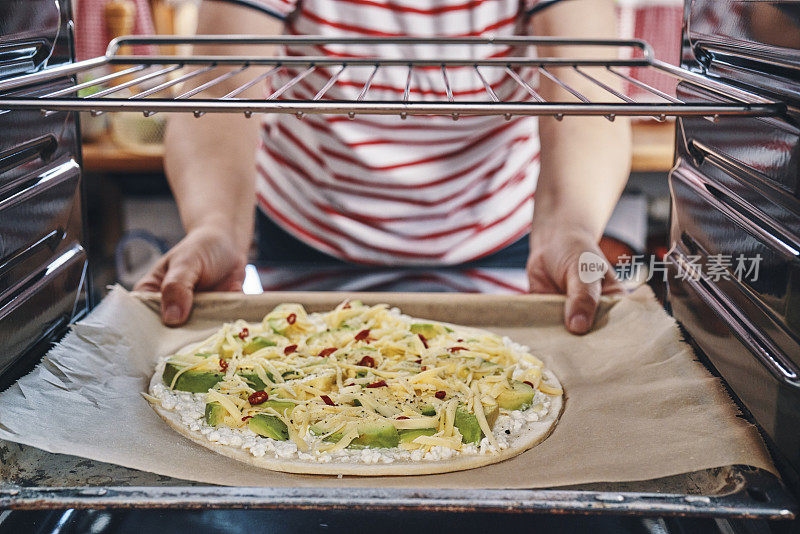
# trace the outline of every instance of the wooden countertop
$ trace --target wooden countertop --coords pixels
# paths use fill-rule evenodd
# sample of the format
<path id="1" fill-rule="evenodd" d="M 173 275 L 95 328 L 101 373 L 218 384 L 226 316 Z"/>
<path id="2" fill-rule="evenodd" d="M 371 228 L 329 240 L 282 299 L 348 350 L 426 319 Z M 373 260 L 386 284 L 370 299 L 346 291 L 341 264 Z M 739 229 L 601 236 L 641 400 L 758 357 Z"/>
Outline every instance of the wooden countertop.
<path id="1" fill-rule="evenodd" d="M 109 135 L 104 135 L 101 139 L 91 142 L 84 142 L 82 147 L 83 163 L 83 168 L 89 172 L 122 173 L 154 173 L 163 172 L 163 157 L 159 155 L 143 155 L 127 151 L 119 147 L 114 143 Z"/>
<path id="2" fill-rule="evenodd" d="M 633 145 L 632 168 L 633 172 L 667 172 L 673 165 L 675 125 L 674 121 L 659 123 L 652 121 L 636 121 L 633 125 Z M 163 171 L 163 158 L 159 155 L 141 155 L 128 152 L 116 146 L 107 134 L 100 141 L 83 143 L 83 163 L 85 171 L 112 173 L 154 173 Z"/>

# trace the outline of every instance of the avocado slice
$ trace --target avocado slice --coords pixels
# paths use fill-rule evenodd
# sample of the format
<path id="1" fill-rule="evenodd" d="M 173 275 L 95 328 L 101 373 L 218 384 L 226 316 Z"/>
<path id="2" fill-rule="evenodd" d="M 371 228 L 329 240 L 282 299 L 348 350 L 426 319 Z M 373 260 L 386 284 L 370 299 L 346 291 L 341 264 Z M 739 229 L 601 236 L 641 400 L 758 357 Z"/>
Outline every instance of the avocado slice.
<path id="1" fill-rule="evenodd" d="M 399 443 L 399 433 L 391 422 L 370 422 L 359 425 L 359 437 L 355 439 L 353 443 L 367 447 L 380 448 L 389 448 L 396 447 Z"/>
<path id="2" fill-rule="evenodd" d="M 222 423 L 226 412 L 225 408 L 221 404 L 217 402 L 206 403 L 205 412 L 205 419 L 208 424 L 213 427 L 218 425 Z"/>
<path id="3" fill-rule="evenodd" d="M 517 380 L 511 380 L 511 389 L 504 390 L 497 398 L 497 402 L 500 407 L 506 410 L 519 410 L 527 408 L 532 403 L 535 393 L 534 388 L 529 385 Z"/>
<path id="4" fill-rule="evenodd" d="M 205 393 L 214 387 L 217 383 L 223 379 L 225 373 L 215 373 L 204 371 L 189 370 L 179 375 L 174 386 L 175 390 L 185 391 L 195 393 Z M 167 386 L 171 385 L 173 380 L 176 375 L 182 368 L 176 364 L 167 362 L 163 374 L 163 381 Z"/>
<path id="5" fill-rule="evenodd" d="M 333 335 L 331 331 L 325 330 L 327 331 L 317 332 L 312 334 L 307 338 L 306 343 L 307 345 L 319 342 L 324 345 L 333 345 Z"/>
<path id="6" fill-rule="evenodd" d="M 204 393 L 210 390 L 219 382 L 223 379 L 225 374 L 221 372 L 214 372 L 193 370 L 189 370 L 180 375 L 177 380 L 174 387 L 175 390 L 184 391 L 195 393 Z M 268 387 L 254 372 L 243 372 L 239 374 L 256 390 L 264 390 Z M 168 386 L 171 385 L 172 381 L 175 376 L 182 368 L 174 363 L 166 363 L 162 381 Z M 271 381 L 273 376 L 267 372 L 267 375 Z"/>
<path id="7" fill-rule="evenodd" d="M 267 320 L 269 327 L 277 334 L 286 337 L 286 333 L 290 326 L 285 318 L 271 318 Z"/>
<path id="8" fill-rule="evenodd" d="M 422 429 L 408 429 L 399 431 L 399 435 L 400 443 L 412 443 L 414 439 L 420 436 L 431 436 L 437 432 L 437 429 L 433 428 L 426 428 Z"/>
<path id="9" fill-rule="evenodd" d="M 484 359 L 480 359 L 480 364 L 477 368 L 473 370 L 473 376 L 479 377 L 497 374 L 502 370 L 501 366 L 493 362 Z"/>
<path id="10" fill-rule="evenodd" d="M 421 408 L 421 414 L 425 416 L 435 416 L 436 414 L 436 409 L 431 405 L 426 405 Z"/>
<path id="11" fill-rule="evenodd" d="M 399 443 L 400 438 L 397 430 L 391 422 L 387 421 L 368 421 L 370 422 L 358 423 L 357 430 L 360 435 L 350 443 L 347 448 L 389 448 L 396 447 Z M 343 437 L 344 432 L 339 431 L 325 438 L 324 441 L 337 442 Z M 310 430 L 316 435 L 325 434 L 325 430 L 317 425 L 313 425 Z"/>
<path id="12" fill-rule="evenodd" d="M 484 413 L 489 427 L 493 429 L 494 426 L 499 415 L 499 405 L 493 405 L 492 407 L 484 409 Z"/>
<path id="13" fill-rule="evenodd" d="M 473 414 L 462 408 L 456 409 L 454 425 L 458 429 L 462 436 L 462 443 L 480 443 L 483 436 L 483 433 L 478 422 L 477 417 Z"/>
<path id="14" fill-rule="evenodd" d="M 479 424 L 476 416 L 468 411 L 463 407 L 459 407 L 456 411 L 454 425 L 458 429 L 462 436 L 462 442 L 467 443 L 479 443 L 484 436 Z M 489 427 L 492 429 L 499 415 L 499 407 L 495 404 L 493 407 L 484 409 L 484 411 Z M 436 415 L 436 409 L 431 405 L 424 405 L 421 410 L 422 415 L 428 416 L 432 416 Z M 401 442 L 403 435 L 403 431 L 401 431 Z"/>
<path id="15" fill-rule="evenodd" d="M 429 339 L 446 332 L 445 326 L 441 325 L 429 323 L 415 323 L 410 326 L 410 331 L 415 334 L 420 334 L 427 339 Z"/>
<path id="16" fill-rule="evenodd" d="M 271 408 L 282 414 L 284 416 L 288 417 L 289 415 L 296 405 L 295 403 L 288 401 L 276 399 L 270 399 L 259 406 L 259 408 Z"/>
<path id="17" fill-rule="evenodd" d="M 253 353 L 263 348 L 271 346 L 277 346 L 276 342 L 261 336 L 256 336 L 248 343 L 243 347 L 243 353 L 248 355 Z"/>
<path id="18" fill-rule="evenodd" d="M 289 437 L 288 429 L 285 423 L 275 416 L 259 414 L 252 417 L 248 422 L 248 428 L 260 436 L 271 438 L 280 441 L 287 441 Z"/>
<path id="19" fill-rule="evenodd" d="M 261 379 L 255 372 L 243 372 L 239 374 L 257 391 L 266 390 L 268 386 Z M 273 378 L 271 373 L 267 372 L 267 376 L 272 382 Z"/>

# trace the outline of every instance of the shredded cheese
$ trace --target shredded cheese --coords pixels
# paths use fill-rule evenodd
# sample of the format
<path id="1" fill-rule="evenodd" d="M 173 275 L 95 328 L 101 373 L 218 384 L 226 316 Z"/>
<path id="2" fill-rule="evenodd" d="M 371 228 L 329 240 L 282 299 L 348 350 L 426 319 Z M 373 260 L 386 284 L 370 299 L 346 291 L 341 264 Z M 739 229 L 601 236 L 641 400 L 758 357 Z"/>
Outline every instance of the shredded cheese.
<path id="1" fill-rule="evenodd" d="M 546 394 L 555 396 L 559 396 L 563 394 L 563 390 L 560 388 L 553 387 L 543 383 L 538 386 L 539 391 Z"/>
<path id="2" fill-rule="evenodd" d="M 339 451 L 348 447 L 365 432 L 376 432 L 375 443 L 393 443 L 405 450 L 421 449 L 426 453 L 436 446 L 461 451 L 464 432 L 472 434 L 478 427 L 493 448 L 499 447 L 483 406 L 498 406 L 498 398 L 514 393 L 515 382 L 526 380 L 544 395 L 562 395 L 563 391 L 542 381 L 544 365 L 540 359 L 511 345 L 498 336 L 471 329 L 458 330 L 436 322 L 416 323 L 383 305 L 369 306 L 350 301 L 324 314 L 309 314 L 298 304 L 281 304 L 257 324 L 238 321 L 224 324 L 216 333 L 173 356 L 167 361 L 178 368 L 168 386 L 173 389 L 183 375 L 198 373 L 200 383 L 211 383 L 205 401 L 219 403 L 226 411 L 221 425 L 244 428 L 243 416 L 270 415 L 278 418 L 286 427 L 288 438 L 303 452 L 313 449 L 317 453 Z M 434 435 L 421 435 L 399 443 L 396 436 L 428 429 Z M 456 426 L 457 414 L 463 425 L 464 411 L 474 416 L 471 429 Z M 269 401 L 251 397 L 263 388 Z M 310 431 L 312 427 L 332 430 L 319 436 Z M 205 373 L 213 373 L 217 378 L 211 381 Z M 341 436 L 335 443 L 331 441 L 333 435 Z"/>

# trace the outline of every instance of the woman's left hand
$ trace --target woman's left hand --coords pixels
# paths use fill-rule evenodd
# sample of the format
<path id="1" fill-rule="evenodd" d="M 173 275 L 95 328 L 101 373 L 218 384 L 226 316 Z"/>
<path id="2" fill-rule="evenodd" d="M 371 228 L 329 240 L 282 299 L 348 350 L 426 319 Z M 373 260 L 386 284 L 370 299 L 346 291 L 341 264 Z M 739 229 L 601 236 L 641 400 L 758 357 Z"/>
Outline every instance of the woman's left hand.
<path id="1" fill-rule="evenodd" d="M 531 237 L 531 252 L 527 266 L 531 293 L 558 293 L 567 295 L 564 318 L 567 329 L 574 334 L 585 334 L 591 329 L 601 294 L 623 294 L 624 290 L 593 236 L 588 232 L 560 227 L 552 228 L 537 228 L 535 224 Z M 594 264 L 593 268 L 584 266 Z"/>

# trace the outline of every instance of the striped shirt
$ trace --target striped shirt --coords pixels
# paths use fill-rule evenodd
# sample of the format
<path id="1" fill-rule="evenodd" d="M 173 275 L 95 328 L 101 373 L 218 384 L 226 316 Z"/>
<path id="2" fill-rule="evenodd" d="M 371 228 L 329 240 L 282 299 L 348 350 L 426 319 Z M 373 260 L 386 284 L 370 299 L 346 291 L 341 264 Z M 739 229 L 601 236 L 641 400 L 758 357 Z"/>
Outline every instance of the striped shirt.
<path id="1" fill-rule="evenodd" d="M 282 228 L 307 244 L 334 256 L 359 263 L 403 265 L 440 265 L 464 263 L 490 254 L 525 236 L 531 227 L 534 191 L 539 170 L 539 144 L 536 118 L 462 117 L 456 121 L 449 117 L 357 116 L 352 120 L 344 116 L 306 115 L 300 120 L 292 115 L 266 114 L 263 124 L 261 148 L 257 156 L 259 206 Z M 287 34 L 335 36 L 510 36 L 524 33 L 526 4 L 512 0 L 263 0 L 273 11 L 286 17 Z M 368 47 L 356 45 L 286 46 L 285 55 L 415 57 L 479 58 L 528 55 L 528 50 L 496 45 L 384 45 Z M 406 66 L 382 67 L 375 75 L 365 100 L 402 100 L 409 72 Z M 446 100 L 446 85 L 439 67 L 413 69 L 409 100 Z M 453 95 L 457 100 L 490 101 L 482 80 L 471 67 L 447 69 Z M 373 71 L 373 66 L 348 66 L 323 99 L 356 99 Z M 528 94 L 502 68 L 484 67 L 480 72 L 501 99 L 525 100 Z M 281 97 L 311 99 L 338 69 L 319 66 Z M 270 90 L 280 87 L 306 68 L 285 69 L 270 78 Z"/>

